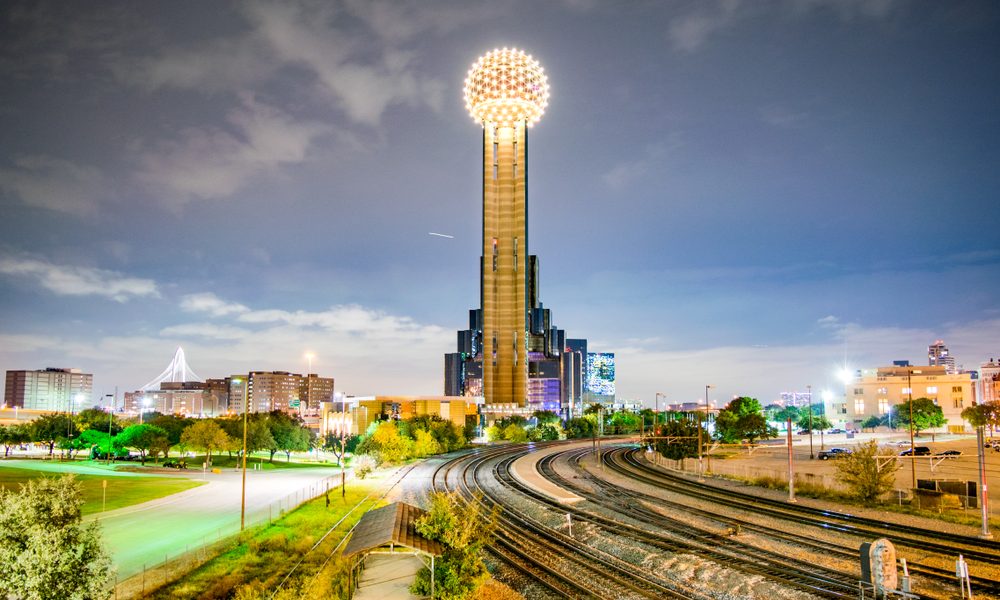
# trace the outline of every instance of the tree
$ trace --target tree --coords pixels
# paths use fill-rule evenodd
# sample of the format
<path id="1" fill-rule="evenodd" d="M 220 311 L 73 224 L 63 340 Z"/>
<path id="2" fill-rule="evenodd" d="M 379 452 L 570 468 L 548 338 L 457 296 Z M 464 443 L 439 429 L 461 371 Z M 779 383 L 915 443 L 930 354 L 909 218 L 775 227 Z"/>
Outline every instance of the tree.
<path id="1" fill-rule="evenodd" d="M 322 448 L 325 450 L 333 452 L 337 459 L 338 465 L 342 464 L 344 456 L 349 452 L 354 453 L 362 438 L 357 435 L 346 435 L 342 437 L 333 431 L 326 434 Z"/>
<path id="2" fill-rule="evenodd" d="M 877 441 L 871 440 L 855 448 L 854 452 L 842 454 L 835 462 L 837 479 L 844 483 L 858 499 L 867 504 L 872 504 L 883 494 L 893 489 L 896 471 L 901 467 L 894 450 L 879 448 Z"/>
<path id="3" fill-rule="evenodd" d="M 181 441 L 181 437 L 184 430 L 192 425 L 194 421 L 193 419 L 171 414 L 166 415 L 157 413 L 154 417 L 145 422 L 149 424 L 160 428 L 166 432 L 166 443 L 161 445 L 159 449 L 163 452 L 164 458 L 167 458 L 171 446 L 178 445 Z"/>
<path id="4" fill-rule="evenodd" d="M 414 431 L 414 440 L 412 452 L 415 457 L 420 458 L 439 453 L 441 449 L 439 444 L 430 432 L 424 429 L 418 429 Z"/>
<path id="5" fill-rule="evenodd" d="M 522 426 L 517 424 L 511 423 L 502 429 L 502 433 L 503 439 L 516 443 L 521 443 L 526 442 L 528 438 L 526 429 Z"/>
<path id="6" fill-rule="evenodd" d="M 290 462 L 290 452 L 295 451 L 307 451 L 310 447 L 310 437 L 301 418 L 297 415 L 291 415 L 279 410 L 269 412 L 266 418 L 267 425 L 275 442 L 274 448 L 271 452 L 269 461 L 273 462 L 275 451 L 280 450 L 286 453 L 286 462 Z"/>
<path id="7" fill-rule="evenodd" d="M 801 415 L 800 410 L 794 406 L 789 406 L 785 407 L 779 407 L 779 409 L 769 413 L 769 420 L 786 424 L 789 418 L 795 423 L 798 422 Z"/>
<path id="8" fill-rule="evenodd" d="M 397 463 L 402 462 L 410 458 L 412 454 L 412 440 L 401 434 L 396 421 L 381 421 L 373 423 L 374 429 L 370 428 L 370 433 L 366 435 L 357 448 L 358 453 L 372 455 L 380 463 Z"/>
<path id="9" fill-rule="evenodd" d="M 0 427 L 0 439 L 5 448 L 4 457 L 8 456 L 11 449 L 31 441 L 31 432 L 29 426 L 25 424 L 12 424 L 12 425 Z"/>
<path id="10" fill-rule="evenodd" d="M 800 429 L 810 430 L 810 425 L 812 426 L 812 430 L 821 431 L 831 428 L 832 424 L 824 414 L 817 415 L 813 415 L 810 422 L 810 417 L 808 409 L 804 414 L 800 415 L 797 424 Z"/>
<path id="11" fill-rule="evenodd" d="M 608 421 L 609 425 L 613 428 L 614 432 L 618 434 L 638 431 L 640 426 L 640 416 L 630 411 L 621 410 L 612 413 Z"/>
<path id="12" fill-rule="evenodd" d="M 984 403 L 968 407 L 962 410 L 961 415 L 962 419 L 966 420 L 974 428 L 984 427 L 990 424 L 992 408 L 991 403 Z"/>
<path id="13" fill-rule="evenodd" d="M 99 408 L 88 408 L 81 411 L 75 416 L 81 430 L 94 430 L 109 433 L 109 425 L 111 435 L 115 435 L 120 432 L 123 428 L 118 418 L 104 410 Z"/>
<path id="14" fill-rule="evenodd" d="M 595 426 L 593 421 L 585 418 L 577 417 L 568 420 L 565 427 L 567 439 L 580 439 L 593 437 L 595 432 Z"/>
<path id="15" fill-rule="evenodd" d="M 563 432 L 558 423 L 554 424 L 543 424 L 536 427 L 535 429 L 538 433 L 539 440 L 546 441 L 553 441 L 558 440 L 562 437 Z"/>
<path id="16" fill-rule="evenodd" d="M 651 428 L 655 424 L 656 420 L 656 413 L 652 409 L 644 408 L 638 412 L 641 419 L 644 428 Z"/>
<path id="17" fill-rule="evenodd" d="M 205 452 L 207 465 L 211 465 L 213 452 L 225 448 L 230 441 L 227 433 L 213 420 L 200 420 L 183 431 L 180 443 L 199 451 Z"/>
<path id="18" fill-rule="evenodd" d="M 924 430 L 943 426 L 947 422 L 943 415 L 943 410 L 929 398 L 921 397 L 912 400 L 913 429 L 917 435 Z M 906 400 L 892 408 L 893 419 L 902 426 L 906 428 L 910 427 L 911 400 Z"/>
<path id="19" fill-rule="evenodd" d="M 56 443 L 61 437 L 73 437 L 79 433 L 78 429 L 72 419 L 67 414 L 53 414 L 49 415 L 45 415 L 31 422 L 30 427 L 31 437 L 32 441 L 42 443 L 48 446 L 50 457 L 53 453 L 53 450 Z"/>
<path id="20" fill-rule="evenodd" d="M 101 544 L 99 523 L 95 520 L 84 525 L 81 514 L 82 499 L 80 487 L 71 474 L 61 478 L 37 478 L 24 483 L 18 491 L 0 489 L 0 565 L 0 597 L 24 600 L 89 600 L 110 597 L 111 560 Z"/>
<path id="21" fill-rule="evenodd" d="M 467 503 L 462 502 L 459 492 L 435 492 L 430 495 L 430 508 L 427 514 L 417 519 L 415 526 L 418 533 L 426 538 L 440 542 L 444 547 L 443 556 L 436 561 L 433 576 L 435 597 L 444 600 L 463 600 L 471 598 L 480 585 L 487 580 L 489 576 L 481 556 L 481 551 L 491 538 L 497 526 L 499 508 L 494 508 L 490 514 L 486 512 L 481 496 Z M 410 589 L 412 593 L 421 596 L 428 596 L 431 590 L 430 581 L 432 574 L 428 568 L 423 568 L 417 575 L 416 580 Z"/>
<path id="22" fill-rule="evenodd" d="M 725 443 L 738 443 L 745 438 L 752 444 L 757 438 L 764 439 L 771 438 L 777 435 L 776 430 L 768 425 L 758 400 L 748 397 L 738 397 L 733 400 L 723 409 L 718 413 L 715 424 L 717 436 Z"/>
<path id="23" fill-rule="evenodd" d="M 141 463 L 144 464 L 148 454 L 158 451 L 167 441 L 167 433 L 161 428 L 144 423 L 131 425 L 127 427 L 118 435 L 114 439 L 114 444 L 119 447 L 136 449 L 140 454 Z"/>
<path id="24" fill-rule="evenodd" d="M 695 421 L 686 417 L 679 419 L 671 419 L 658 426 L 654 432 L 656 439 L 654 443 L 654 449 L 667 459 L 682 461 L 687 458 L 696 458 L 698 454 L 698 427 Z M 702 428 L 703 443 L 707 443 L 709 439 L 707 432 Z"/>
<path id="25" fill-rule="evenodd" d="M 871 415 L 862 421 L 860 425 L 862 429 L 866 429 L 873 430 L 879 426 L 883 424 L 883 419 L 875 415 Z"/>
<path id="26" fill-rule="evenodd" d="M 536 420 L 537 425 L 539 426 L 547 424 L 560 424 L 561 420 L 559 416 L 556 412 L 548 410 L 535 410 L 532 415 Z"/>

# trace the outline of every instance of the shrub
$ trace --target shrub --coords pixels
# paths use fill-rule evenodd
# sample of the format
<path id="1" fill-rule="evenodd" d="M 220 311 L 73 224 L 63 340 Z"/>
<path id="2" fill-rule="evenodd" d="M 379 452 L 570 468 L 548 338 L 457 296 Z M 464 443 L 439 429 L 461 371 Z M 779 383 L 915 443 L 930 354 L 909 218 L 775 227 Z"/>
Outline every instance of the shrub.
<path id="1" fill-rule="evenodd" d="M 369 474 L 373 472 L 378 465 L 376 458 L 368 454 L 362 454 L 354 456 L 353 464 L 355 476 L 356 476 L 360 479 L 364 479 Z"/>

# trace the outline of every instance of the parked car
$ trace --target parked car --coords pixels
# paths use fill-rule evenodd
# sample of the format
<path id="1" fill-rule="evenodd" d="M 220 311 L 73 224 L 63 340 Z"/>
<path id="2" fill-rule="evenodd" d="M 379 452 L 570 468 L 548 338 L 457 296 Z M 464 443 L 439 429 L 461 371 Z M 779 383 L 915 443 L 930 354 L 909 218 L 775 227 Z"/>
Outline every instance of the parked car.
<path id="1" fill-rule="evenodd" d="M 962 456 L 962 451 L 958 450 L 950 449 L 952 450 L 946 450 L 935 454 L 935 456 L 949 458 L 954 458 Z"/>
<path id="2" fill-rule="evenodd" d="M 838 428 L 834 428 L 828 431 L 828 433 L 833 434 L 841 434 L 846 433 L 844 429 Z"/>
<path id="3" fill-rule="evenodd" d="M 851 453 L 851 450 L 847 448 L 841 448 L 837 447 L 835 448 L 830 448 L 829 450 L 821 451 L 818 455 L 821 460 L 828 460 L 828 459 L 841 457 Z"/>
<path id="4" fill-rule="evenodd" d="M 932 453 L 929 447 L 923 446 L 915 446 L 912 450 L 908 449 L 900 452 L 900 456 L 930 456 Z"/>

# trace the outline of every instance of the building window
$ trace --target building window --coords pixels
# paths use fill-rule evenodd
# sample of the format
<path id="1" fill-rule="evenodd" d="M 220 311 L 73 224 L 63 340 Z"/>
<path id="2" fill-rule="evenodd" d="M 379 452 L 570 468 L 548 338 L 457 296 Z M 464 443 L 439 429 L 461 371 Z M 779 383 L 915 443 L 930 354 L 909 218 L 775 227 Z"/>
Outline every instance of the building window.
<path id="1" fill-rule="evenodd" d="M 912 388 L 907 387 L 903 387 L 905 388 L 902 388 L 901 393 L 907 395 L 912 393 Z"/>
<path id="2" fill-rule="evenodd" d="M 889 412 L 889 403 L 887 398 L 878 398 L 878 409 L 880 414 L 884 415 Z"/>
<path id="3" fill-rule="evenodd" d="M 880 394 L 884 395 L 888 393 L 888 391 L 887 387 L 880 387 L 877 389 L 877 393 Z"/>
<path id="4" fill-rule="evenodd" d="M 860 396 L 864 394 L 864 392 L 863 388 L 855 388 L 854 391 L 854 395 L 856 396 Z"/>
<path id="5" fill-rule="evenodd" d="M 498 178 L 498 167 L 495 163 L 493 166 L 493 179 L 495 182 Z"/>
<path id="6" fill-rule="evenodd" d="M 494 165 L 498 164 L 498 143 L 494 141 L 493 146 L 493 161 Z"/>
<path id="7" fill-rule="evenodd" d="M 928 386 L 927 389 L 927 393 L 931 394 L 935 394 L 939 391 L 938 390 L 937 386 Z"/>
<path id="8" fill-rule="evenodd" d="M 953 397 L 953 408 L 962 408 L 963 406 L 963 398 L 959 397 L 955 397 L 954 399 Z"/>
<path id="9" fill-rule="evenodd" d="M 859 415 L 864 414 L 865 410 L 865 403 L 864 398 L 855 398 L 855 414 Z"/>
<path id="10" fill-rule="evenodd" d="M 962 387 L 960 386 L 952 386 L 952 393 L 961 393 L 962 391 Z"/>

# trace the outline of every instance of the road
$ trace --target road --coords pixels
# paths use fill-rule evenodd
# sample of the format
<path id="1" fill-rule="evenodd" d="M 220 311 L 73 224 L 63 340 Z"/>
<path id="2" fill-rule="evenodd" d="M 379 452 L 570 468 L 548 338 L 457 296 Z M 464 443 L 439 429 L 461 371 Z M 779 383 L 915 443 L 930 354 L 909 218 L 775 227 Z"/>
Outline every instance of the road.
<path id="1" fill-rule="evenodd" d="M 241 480 L 239 471 L 230 469 L 218 474 L 205 475 L 209 483 L 171 496 L 101 514 L 95 516 L 101 525 L 105 543 L 118 570 L 119 581 L 141 572 L 145 566 L 152 567 L 183 552 L 238 532 L 240 527 Z M 247 525 L 268 518 L 269 509 L 275 517 L 281 510 L 323 490 L 323 480 L 334 475 L 339 482 L 339 469 L 332 467 L 318 467 L 247 472 Z"/>

